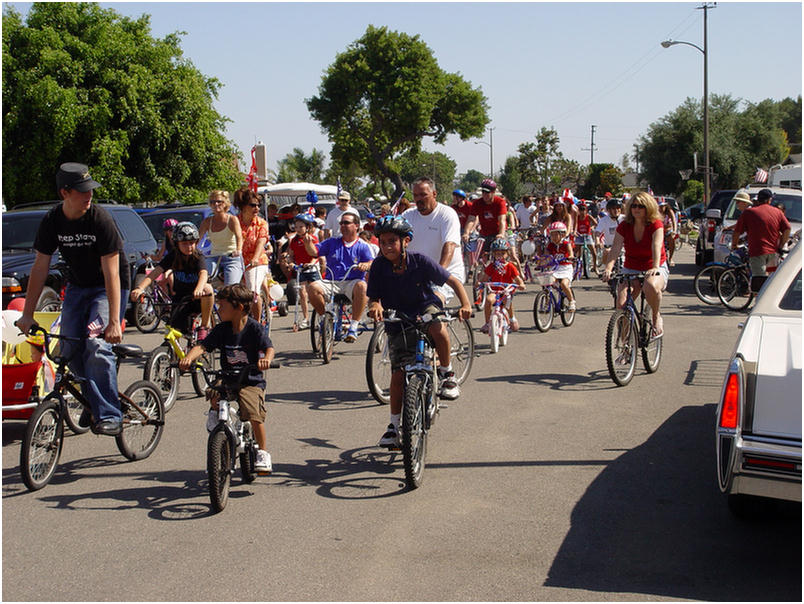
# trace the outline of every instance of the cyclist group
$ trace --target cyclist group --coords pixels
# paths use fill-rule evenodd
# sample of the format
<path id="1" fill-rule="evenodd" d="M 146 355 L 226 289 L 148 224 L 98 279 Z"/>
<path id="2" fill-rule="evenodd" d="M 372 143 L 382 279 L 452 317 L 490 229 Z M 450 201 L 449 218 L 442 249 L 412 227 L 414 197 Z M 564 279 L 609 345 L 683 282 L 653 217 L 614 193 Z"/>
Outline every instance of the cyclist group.
<path id="1" fill-rule="evenodd" d="M 663 225 L 657 200 L 647 193 L 636 193 L 626 204 L 623 218 L 618 200 L 608 199 L 599 221 L 567 191 L 549 207 L 548 200 L 525 199 L 511 210 L 492 179 L 482 181 L 480 198 L 471 202 L 463 191 L 455 190 L 453 209 L 437 202 L 435 184 L 427 177 L 413 183 L 414 208 L 374 220 L 369 240 L 380 246 L 377 258 L 370 244 L 360 237 L 360 214 L 346 203 L 326 239 L 312 214 L 299 213 L 293 220 L 293 233 L 289 234 L 287 265 L 296 270 L 310 304 L 322 316 L 325 295 L 334 288 L 351 301 L 352 315 L 346 342 L 357 340 L 358 322 L 367 308 L 369 318 L 379 322 L 385 309 L 434 318 L 428 329 L 438 357 L 438 396 L 451 401 L 461 395 L 451 364 L 449 334 L 437 316 L 456 295 L 461 319 L 467 321 L 472 311 L 463 284 L 465 277 L 462 245 L 477 231 L 491 255 L 482 281 L 512 283 L 524 289 L 520 256 L 512 228 L 535 229 L 548 233 L 547 253 L 564 257 L 555 272 L 574 310 L 571 263 L 577 248 L 596 232 L 603 249 L 603 280 L 608 280 L 622 248 L 625 252 L 624 273 L 645 273 L 644 292 L 653 313 L 654 337 L 662 336 L 661 299 L 668 277 Z M 205 352 L 219 350 L 224 370 L 252 364 L 256 367 L 239 396 L 242 419 L 250 419 L 259 448 L 255 470 L 264 475 L 272 470 L 265 437 L 264 371 L 273 357 L 273 346 L 265 329 L 251 315 L 268 272 L 268 224 L 258 216 L 260 198 L 245 188 L 235 194 L 238 216 L 229 213 L 229 192 L 213 190 L 208 198 L 213 213 L 197 228 L 192 222 L 164 223 L 169 232 L 160 262 L 129 294 L 134 301 L 153 283 L 166 277 L 173 304 L 170 325 L 188 331 L 190 315 L 202 315 L 197 344 L 179 364 L 184 371 Z M 107 211 L 91 203 L 93 190 L 101 185 L 92 179 L 85 164 L 63 163 L 55 179 L 62 203 L 52 209 L 42 221 L 34 246 L 37 253 L 23 315 L 16 324 L 26 334 L 34 324 L 33 313 L 52 255 L 57 248 L 70 269 L 60 328 L 64 335 L 81 338 L 80 353 L 73 356 L 73 372 L 88 379 L 82 386 L 93 413 L 81 420 L 99 434 L 117 435 L 121 429 L 120 403 L 117 396 L 117 373 L 110 345 L 122 340 L 121 323 L 129 275 L 120 237 Z M 390 419 L 379 444 L 391 447 L 398 442 L 403 375 L 401 371 L 411 354 L 412 342 L 403 329 L 388 328 L 392 369 Z M 221 274 L 225 286 L 217 293 L 219 324 L 212 327 L 213 291 L 209 275 Z M 206 232 L 211 243 L 210 255 L 202 257 L 197 244 Z M 213 396 L 207 429 L 214 428 L 216 402 Z M 513 331 L 518 321 L 511 315 Z"/>

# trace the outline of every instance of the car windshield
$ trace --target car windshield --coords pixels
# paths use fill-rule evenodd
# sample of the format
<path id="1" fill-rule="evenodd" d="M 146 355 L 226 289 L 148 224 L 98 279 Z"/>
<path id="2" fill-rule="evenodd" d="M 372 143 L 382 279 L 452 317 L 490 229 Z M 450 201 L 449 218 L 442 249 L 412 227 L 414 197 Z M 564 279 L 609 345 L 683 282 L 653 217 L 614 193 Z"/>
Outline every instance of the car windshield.
<path id="1" fill-rule="evenodd" d="M 775 205 L 781 205 L 787 219 L 794 222 L 801 222 L 802 216 L 802 209 L 801 196 L 776 193 L 771 203 Z M 736 203 L 732 199 L 724 216 L 724 220 L 738 220 L 741 213 L 737 207 Z"/>
<path id="2" fill-rule="evenodd" d="M 2 233 L 3 241 L 2 245 L 3 249 L 32 249 L 35 237 L 44 214 L 29 214 L 19 215 L 4 213 L 2 217 Z"/>
<path id="3" fill-rule="evenodd" d="M 140 215 L 153 235 L 154 239 L 161 242 L 164 238 L 164 232 L 162 226 L 165 220 L 169 218 L 173 218 L 180 222 L 185 221 L 193 222 L 198 227 L 204 218 L 204 210 L 201 209 L 195 210 L 178 209 L 172 212 L 146 213 Z"/>

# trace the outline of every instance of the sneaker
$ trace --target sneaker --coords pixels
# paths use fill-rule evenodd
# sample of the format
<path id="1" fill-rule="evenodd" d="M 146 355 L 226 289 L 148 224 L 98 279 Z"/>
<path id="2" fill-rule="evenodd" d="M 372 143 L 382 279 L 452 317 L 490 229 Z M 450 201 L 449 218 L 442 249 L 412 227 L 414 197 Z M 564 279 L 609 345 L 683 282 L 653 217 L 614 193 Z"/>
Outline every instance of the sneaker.
<path id="1" fill-rule="evenodd" d="M 440 383 L 439 397 L 448 400 L 456 400 L 460 395 L 460 390 L 455 377 L 454 371 L 450 371 L 442 372 L 439 367 L 439 376 L 441 384 Z"/>
<path id="2" fill-rule="evenodd" d="M 518 320 L 514 317 L 512 317 L 510 321 L 510 331 L 515 332 L 519 330 L 519 325 Z"/>
<path id="3" fill-rule="evenodd" d="M 572 300 L 574 301 L 569 302 L 569 310 L 571 311 L 575 311 L 576 309 L 576 301 Z"/>
<path id="4" fill-rule="evenodd" d="M 485 334 L 488 334 L 489 332 L 489 324 L 487 321 L 480 329 L 480 331 Z"/>
<path id="5" fill-rule="evenodd" d="M 202 326 L 197 329 L 196 334 L 196 342 L 200 343 L 201 342 L 206 338 L 209 332 L 208 328 Z"/>
<path id="6" fill-rule="evenodd" d="M 298 329 L 302 330 L 305 329 L 309 328 L 309 323 L 307 319 L 304 319 L 298 323 Z"/>
<path id="7" fill-rule="evenodd" d="M 401 443 L 398 431 L 393 424 L 389 424 L 386 431 L 381 438 L 378 445 L 382 447 L 393 448 L 401 448 Z"/>
<path id="8" fill-rule="evenodd" d="M 347 343 L 351 343 L 355 342 L 358 336 L 358 332 L 356 328 L 350 326 L 348 329 L 347 334 L 344 340 Z"/>
<path id="9" fill-rule="evenodd" d="M 254 469 L 258 474 L 265 475 L 272 473 L 272 464 L 270 455 L 266 450 L 259 449 L 257 452 L 255 465 Z"/>
<path id="10" fill-rule="evenodd" d="M 213 409 L 210 409 L 207 414 L 206 427 L 207 431 L 212 432 L 217 425 L 219 420 L 217 411 Z"/>

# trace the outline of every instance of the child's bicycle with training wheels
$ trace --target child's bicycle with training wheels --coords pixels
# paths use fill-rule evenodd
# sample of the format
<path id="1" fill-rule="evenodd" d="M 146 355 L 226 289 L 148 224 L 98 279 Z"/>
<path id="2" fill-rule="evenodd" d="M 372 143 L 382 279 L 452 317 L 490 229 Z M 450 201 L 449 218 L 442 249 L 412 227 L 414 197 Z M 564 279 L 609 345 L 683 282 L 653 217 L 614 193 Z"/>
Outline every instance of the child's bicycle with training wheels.
<path id="1" fill-rule="evenodd" d="M 389 353 L 388 337 L 385 330 L 385 326 L 383 322 L 376 324 L 367 349 L 366 358 L 366 377 L 369 390 L 375 400 L 381 404 L 388 404 L 390 400 L 391 365 Z M 470 373 L 475 353 L 474 333 L 469 320 L 460 320 L 457 310 L 449 309 L 442 318 L 446 325 L 450 342 L 450 356 L 456 380 L 459 385 L 464 383 Z"/>
<path id="2" fill-rule="evenodd" d="M 345 339 L 350 324 L 351 314 L 351 302 L 347 296 L 342 294 L 336 294 L 334 285 L 336 282 L 333 277 L 332 282 L 324 284 L 325 292 L 328 296 L 323 317 L 319 316 L 314 308 L 311 313 L 310 332 L 312 350 L 315 355 L 321 355 L 324 364 L 328 364 L 332 359 L 335 345 Z M 356 270 L 357 263 L 349 268 L 344 276 L 338 283 L 343 283 L 347 281 L 352 270 Z M 358 330 L 358 334 L 370 330 L 361 320 Z M 327 267 L 327 273 L 334 277 L 331 270 Z"/>
<path id="3" fill-rule="evenodd" d="M 438 381 L 435 349 L 428 332 L 429 323 L 445 313 L 420 317 L 410 317 L 396 311 L 384 311 L 384 320 L 386 324 L 401 323 L 403 331 L 414 331 L 417 338 L 415 356 L 413 362 L 405 366 L 405 380 L 400 431 L 401 448 L 406 482 L 409 489 L 418 488 L 422 483 L 425 464 L 428 434 L 440 409 L 438 398 Z"/>
<path id="4" fill-rule="evenodd" d="M 50 333 L 37 325 L 30 330 L 32 334 L 41 333 L 45 339 L 45 350 L 56 365 L 56 380 L 52 391 L 44 397 L 29 419 L 22 442 L 20 456 L 20 465 L 23 482 L 30 491 L 41 489 L 49 483 L 55 473 L 63 446 L 64 436 L 64 423 L 68 423 L 69 411 L 67 399 L 68 394 L 86 410 L 90 412 L 90 405 L 79 388 L 86 380 L 71 373 L 68 368 L 70 357 L 52 354 L 51 339 L 78 342 L 82 339 Z M 132 461 L 146 458 L 154 451 L 162 435 L 165 412 L 161 395 L 155 385 L 145 380 L 133 382 L 123 393 L 118 393 L 123 416 L 121 433 L 114 437 L 118 448 L 125 458 Z M 142 356 L 142 350 L 139 346 L 118 344 L 111 347 L 117 358 Z"/>
<path id="5" fill-rule="evenodd" d="M 654 373 L 659 367 L 662 350 L 662 336 L 654 337 L 651 307 L 646 303 L 644 292 L 640 292 L 640 306 L 638 310 L 632 295 L 631 281 L 638 280 L 644 282 L 645 273 L 627 275 L 619 274 L 612 278 L 619 284 L 623 281 L 627 283 L 625 305 L 613 313 L 609 321 L 606 333 L 606 361 L 610 377 L 619 386 L 625 386 L 630 382 L 635 372 L 637 351 L 641 352 L 644 368 L 649 373 Z"/>
<path id="6" fill-rule="evenodd" d="M 576 311 L 570 308 L 569 300 L 552 273 L 561 265 L 559 259 L 552 256 L 545 256 L 539 259 L 534 279 L 537 284 L 542 286 L 542 290 L 535 297 L 533 307 L 534 322 L 539 332 L 547 332 L 552 326 L 555 314 L 558 314 L 563 325 L 568 327 L 573 324 Z"/>
<path id="7" fill-rule="evenodd" d="M 144 368 L 143 379 L 153 382 L 159 390 L 164 402 L 165 412 L 170 411 L 175 403 L 178 395 L 180 380 L 182 373 L 178 367 L 177 362 L 185 357 L 187 352 L 198 342 L 198 331 L 201 325 L 200 315 L 196 314 L 193 319 L 192 328 L 189 334 L 184 334 L 170 325 L 166 325 L 166 332 L 162 344 L 153 350 L 149 355 Z M 204 372 L 196 368 L 200 366 L 210 369 L 216 369 L 219 365 L 218 353 L 205 352 L 199 359 L 190 373 L 194 390 L 198 396 L 203 396 L 209 384 L 206 380 Z M 182 345 L 182 339 L 186 339 L 186 345 Z"/>
<path id="8" fill-rule="evenodd" d="M 511 321 L 509 309 L 512 302 L 513 293 L 517 288 L 516 284 L 499 282 L 483 282 L 484 298 L 490 296 L 495 296 L 488 323 L 488 334 L 490 338 L 491 352 L 496 354 L 501 346 L 507 345 L 509 332 L 511 331 Z"/>

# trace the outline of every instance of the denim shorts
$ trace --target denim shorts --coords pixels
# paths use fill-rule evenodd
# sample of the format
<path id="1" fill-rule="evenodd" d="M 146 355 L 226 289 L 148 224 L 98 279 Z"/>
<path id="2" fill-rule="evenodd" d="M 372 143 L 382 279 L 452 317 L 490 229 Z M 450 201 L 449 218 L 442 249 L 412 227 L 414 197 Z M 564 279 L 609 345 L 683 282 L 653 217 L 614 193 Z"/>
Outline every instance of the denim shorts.
<path id="1" fill-rule="evenodd" d="M 663 279 L 662 291 L 666 290 L 669 279 L 669 270 L 666 262 L 659 267 L 660 275 Z M 645 272 L 645 271 L 636 270 L 623 267 L 620 272 L 624 275 L 630 275 L 637 274 Z"/>

